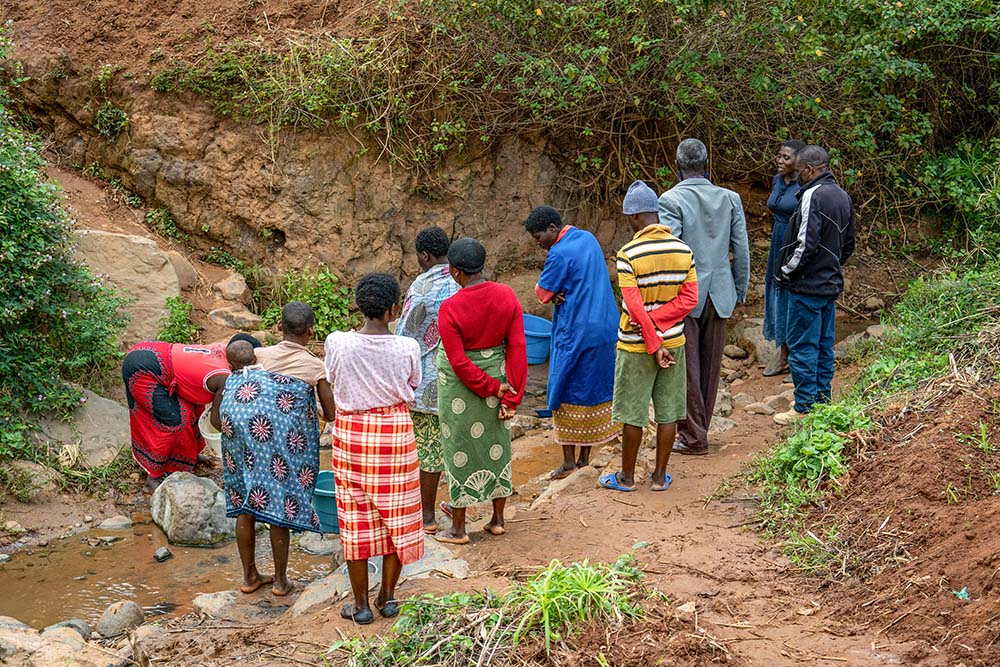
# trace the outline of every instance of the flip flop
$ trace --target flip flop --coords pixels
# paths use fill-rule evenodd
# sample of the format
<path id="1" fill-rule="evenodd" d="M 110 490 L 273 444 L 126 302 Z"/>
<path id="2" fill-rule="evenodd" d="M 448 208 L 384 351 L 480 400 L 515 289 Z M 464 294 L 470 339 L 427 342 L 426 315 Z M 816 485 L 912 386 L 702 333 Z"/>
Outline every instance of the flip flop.
<path id="1" fill-rule="evenodd" d="M 624 492 L 632 492 L 636 491 L 636 486 L 629 487 L 621 485 L 618 480 L 619 472 L 613 472 L 599 477 L 599 485 L 604 488 Z"/>
<path id="2" fill-rule="evenodd" d="M 434 534 L 433 539 L 441 543 L 449 544 L 462 545 L 468 544 L 470 540 L 467 534 L 463 539 L 452 538 L 442 535 Z"/>
<path id="3" fill-rule="evenodd" d="M 665 473 L 665 482 L 663 486 L 659 488 L 654 481 L 651 485 L 651 490 L 655 492 L 659 492 L 664 491 L 668 489 L 672 481 L 672 477 L 669 473 Z M 655 476 L 651 473 L 651 481 L 653 478 Z"/>
<path id="4" fill-rule="evenodd" d="M 434 535 L 438 531 L 439 527 L 439 523 L 435 523 L 431 525 L 423 525 L 423 533 L 430 535 Z"/>
<path id="5" fill-rule="evenodd" d="M 348 604 L 341 609 L 341 617 L 345 619 L 351 620 L 360 625 L 364 625 L 372 623 L 375 618 L 370 609 L 356 610 L 353 604 Z"/>
<path id="6" fill-rule="evenodd" d="M 447 517 L 452 518 L 452 509 L 449 503 L 443 501 L 438 505 L 441 510 Z"/>

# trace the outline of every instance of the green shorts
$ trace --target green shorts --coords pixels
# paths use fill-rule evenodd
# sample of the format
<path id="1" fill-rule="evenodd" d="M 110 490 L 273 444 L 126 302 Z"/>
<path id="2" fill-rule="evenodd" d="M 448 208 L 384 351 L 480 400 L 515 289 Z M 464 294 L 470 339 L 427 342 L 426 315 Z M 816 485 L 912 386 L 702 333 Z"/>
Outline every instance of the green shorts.
<path id="1" fill-rule="evenodd" d="M 667 369 L 660 368 L 652 354 L 616 350 L 616 360 L 612 417 L 615 422 L 642 427 L 649 424 L 649 404 L 653 404 L 656 424 L 669 424 L 686 419 L 686 377 L 685 348 L 681 346 L 669 350 L 675 361 L 674 365 Z"/>
<path id="2" fill-rule="evenodd" d="M 411 411 L 420 469 L 426 472 L 440 472 L 444 470 L 444 466 L 440 424 L 438 415 L 426 413 Z"/>

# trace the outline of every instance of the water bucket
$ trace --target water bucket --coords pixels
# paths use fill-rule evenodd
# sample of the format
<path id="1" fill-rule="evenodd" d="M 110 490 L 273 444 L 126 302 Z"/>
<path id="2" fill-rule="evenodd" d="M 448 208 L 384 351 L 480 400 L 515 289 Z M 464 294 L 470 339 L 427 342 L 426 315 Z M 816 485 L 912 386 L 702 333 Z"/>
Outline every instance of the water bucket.
<path id="1" fill-rule="evenodd" d="M 527 359 L 529 364 L 535 365 L 545 363 L 550 352 L 552 321 L 532 315 L 524 314 L 524 323 L 527 348 Z"/>
<path id="2" fill-rule="evenodd" d="M 211 452 L 216 458 L 221 458 L 221 433 L 211 424 L 210 417 L 211 406 L 207 406 L 201 415 L 198 421 L 198 427 L 207 445 L 206 450 Z"/>
<path id="3" fill-rule="evenodd" d="M 313 506 L 319 517 L 321 529 L 324 533 L 340 534 L 336 500 L 336 494 L 333 471 L 326 470 L 319 473 L 312 500 Z"/>

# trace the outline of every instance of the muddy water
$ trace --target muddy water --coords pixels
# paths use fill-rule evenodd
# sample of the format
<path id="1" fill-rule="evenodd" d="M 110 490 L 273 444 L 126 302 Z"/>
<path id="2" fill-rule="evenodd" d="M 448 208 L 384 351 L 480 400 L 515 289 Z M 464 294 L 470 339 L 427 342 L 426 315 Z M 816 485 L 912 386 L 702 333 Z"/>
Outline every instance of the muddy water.
<path id="1" fill-rule="evenodd" d="M 203 549 L 168 546 L 175 556 L 164 563 L 156 563 L 152 553 L 159 547 L 168 545 L 166 538 L 154 524 L 135 525 L 131 532 L 95 530 L 52 542 L 49 547 L 16 553 L 12 560 L 0 567 L 0 615 L 11 616 L 37 628 L 71 618 L 80 618 L 94 624 L 108 604 L 125 599 L 135 600 L 150 616 L 192 612 L 191 602 L 198 594 L 238 588 L 241 568 L 235 541 L 231 541 L 215 548 Z M 316 579 L 330 571 L 330 558 L 306 555 L 293 547 L 289 567 L 289 576 L 300 581 Z M 257 537 L 257 563 L 264 573 L 272 570 L 269 541 L 266 532 Z M 87 539 L 101 536 L 117 536 L 123 538 L 107 546 L 89 546 Z"/>

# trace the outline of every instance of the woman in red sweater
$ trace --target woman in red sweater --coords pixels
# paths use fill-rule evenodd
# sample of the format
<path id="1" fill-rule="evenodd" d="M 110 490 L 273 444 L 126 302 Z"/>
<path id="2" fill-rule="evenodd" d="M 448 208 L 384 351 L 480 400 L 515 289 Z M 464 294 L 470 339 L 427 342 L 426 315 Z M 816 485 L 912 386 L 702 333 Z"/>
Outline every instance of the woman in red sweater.
<path id="1" fill-rule="evenodd" d="M 523 398 L 527 375 L 527 360 L 522 308 L 513 290 L 508 286 L 488 281 L 482 276 L 486 255 L 484 247 L 476 239 L 464 238 L 452 243 L 448 253 L 451 275 L 462 289 L 442 303 L 439 312 L 441 347 L 437 356 L 439 413 L 453 527 L 434 536 L 441 542 L 464 544 L 470 542 L 465 527 L 466 507 L 492 500 L 493 516 L 484 529 L 495 536 L 505 533 L 503 515 L 506 499 L 513 493 L 511 459 L 510 421 Z"/>

